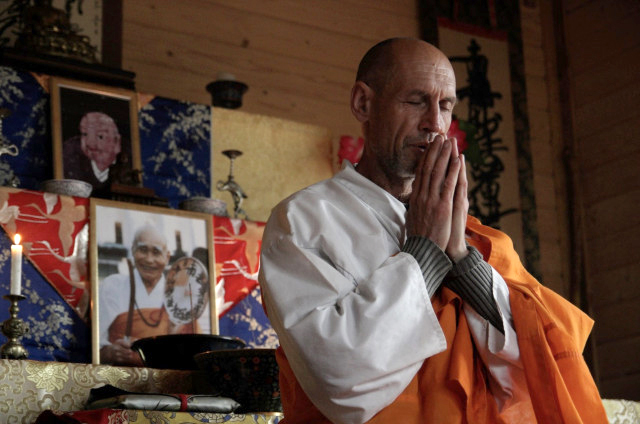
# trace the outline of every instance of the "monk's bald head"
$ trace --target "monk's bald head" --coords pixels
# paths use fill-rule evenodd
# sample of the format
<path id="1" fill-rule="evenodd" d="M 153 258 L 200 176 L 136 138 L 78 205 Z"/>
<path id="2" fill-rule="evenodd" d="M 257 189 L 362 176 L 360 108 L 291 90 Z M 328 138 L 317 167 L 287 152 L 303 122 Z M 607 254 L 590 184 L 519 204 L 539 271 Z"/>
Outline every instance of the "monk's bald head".
<path id="1" fill-rule="evenodd" d="M 362 81 L 375 91 L 381 90 L 395 74 L 397 66 L 403 61 L 416 57 L 418 55 L 430 57 L 435 61 L 439 61 L 444 59 L 448 62 L 447 57 L 437 48 L 431 44 L 419 39 L 409 38 L 391 38 L 378 43 L 368 50 L 360 62 L 356 76 L 356 81 Z"/>
<path id="2" fill-rule="evenodd" d="M 428 43 L 418 39 L 396 38 L 383 41 L 370 49 L 365 55 L 359 67 L 357 78 L 351 92 L 351 111 L 361 124 L 365 142 L 362 156 L 357 167 L 358 172 L 387 190 L 398 199 L 407 199 L 412 189 L 411 185 L 419 162 L 427 145 L 437 135 L 445 136 L 451 124 L 453 108 L 456 102 L 456 83 L 455 74 L 450 61 L 439 49 Z"/>

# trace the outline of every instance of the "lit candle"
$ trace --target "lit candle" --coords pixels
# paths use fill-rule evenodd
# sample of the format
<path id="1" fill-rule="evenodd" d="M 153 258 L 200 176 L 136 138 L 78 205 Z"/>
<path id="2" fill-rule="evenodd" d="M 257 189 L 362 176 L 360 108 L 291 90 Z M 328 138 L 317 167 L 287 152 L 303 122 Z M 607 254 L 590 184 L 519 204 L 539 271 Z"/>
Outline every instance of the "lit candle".
<path id="1" fill-rule="evenodd" d="M 19 234 L 16 234 L 14 238 L 15 243 L 11 247 L 11 269 L 10 292 L 11 295 L 21 295 L 21 281 L 22 259 L 23 246 L 20 243 L 21 238 Z"/>

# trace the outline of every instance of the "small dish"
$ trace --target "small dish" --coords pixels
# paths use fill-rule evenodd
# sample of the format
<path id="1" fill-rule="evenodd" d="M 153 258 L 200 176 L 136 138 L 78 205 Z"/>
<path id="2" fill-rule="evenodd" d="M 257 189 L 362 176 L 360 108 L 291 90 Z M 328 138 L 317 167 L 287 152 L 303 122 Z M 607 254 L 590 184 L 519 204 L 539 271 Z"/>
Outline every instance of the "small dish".
<path id="1" fill-rule="evenodd" d="M 226 202 L 219 199 L 196 196 L 182 201 L 179 205 L 180 209 L 198 212 L 203 212 L 218 216 L 228 217 L 227 206 Z"/>
<path id="2" fill-rule="evenodd" d="M 44 181 L 41 185 L 42 191 L 62 195 L 87 198 L 90 196 L 93 188 L 92 185 L 84 181 L 72 179 L 53 179 Z"/>

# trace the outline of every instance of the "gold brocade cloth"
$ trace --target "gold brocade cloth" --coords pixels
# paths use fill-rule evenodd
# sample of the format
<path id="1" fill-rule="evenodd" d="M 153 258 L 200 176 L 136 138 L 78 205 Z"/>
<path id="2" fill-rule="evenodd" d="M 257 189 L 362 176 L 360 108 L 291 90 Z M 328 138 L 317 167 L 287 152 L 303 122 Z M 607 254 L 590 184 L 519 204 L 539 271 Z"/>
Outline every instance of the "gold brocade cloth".
<path id="1" fill-rule="evenodd" d="M 0 359 L 0 423 L 33 423 L 43 411 L 49 410 L 70 412 L 83 410 L 88 399 L 91 389 L 109 384 L 127 391 L 142 393 L 176 393 L 209 394 L 212 390 L 204 373 L 197 371 L 164 370 L 136 367 L 114 367 L 116 366 Z M 253 414 L 242 415 L 230 414 L 142 411 L 127 411 L 127 420 L 123 423 L 220 423 L 224 422 L 268 424 L 278 422 L 280 416 L 276 414 L 261 415 Z"/>

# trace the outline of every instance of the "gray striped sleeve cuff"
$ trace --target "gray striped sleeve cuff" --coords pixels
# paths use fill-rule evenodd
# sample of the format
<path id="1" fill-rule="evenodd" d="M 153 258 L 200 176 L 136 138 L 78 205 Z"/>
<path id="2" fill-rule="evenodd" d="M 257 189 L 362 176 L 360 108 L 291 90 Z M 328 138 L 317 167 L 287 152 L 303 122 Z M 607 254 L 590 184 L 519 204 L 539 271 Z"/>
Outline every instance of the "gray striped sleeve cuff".
<path id="1" fill-rule="evenodd" d="M 495 328 L 504 333 L 503 323 L 492 291 L 493 280 L 492 271 L 490 265 L 483 260 L 482 256 L 478 250 L 472 246 L 468 246 L 469 254 L 464 258 L 454 265 L 445 282 L 445 286 L 453 290 L 480 315 L 491 323 Z"/>
<path id="2" fill-rule="evenodd" d="M 402 251 L 410 254 L 414 257 L 420 266 L 428 293 L 431 298 L 441 284 L 445 276 L 452 269 L 452 263 L 444 252 L 432 241 L 422 236 L 409 236 L 404 244 Z"/>

